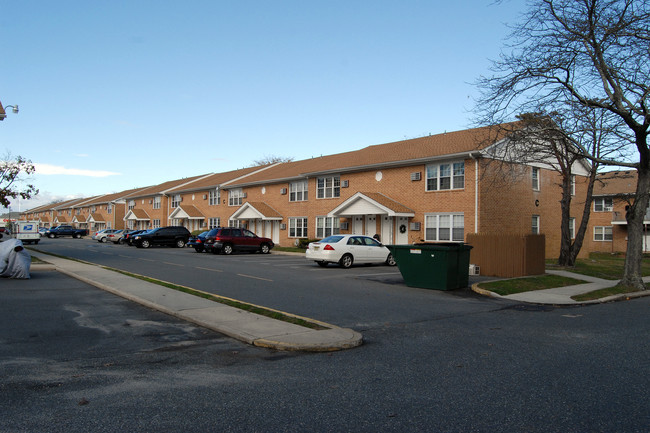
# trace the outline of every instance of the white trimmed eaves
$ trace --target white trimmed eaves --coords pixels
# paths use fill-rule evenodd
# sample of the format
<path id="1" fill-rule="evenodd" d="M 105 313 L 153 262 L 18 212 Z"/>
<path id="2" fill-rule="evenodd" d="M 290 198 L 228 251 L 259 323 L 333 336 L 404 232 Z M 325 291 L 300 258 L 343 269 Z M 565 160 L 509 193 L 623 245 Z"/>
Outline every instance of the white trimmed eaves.
<path id="1" fill-rule="evenodd" d="M 210 176 L 214 175 L 214 173 L 210 173 L 195 179 L 191 180 L 179 185 L 169 188 L 158 193 L 152 195 L 167 195 L 168 192 L 176 190 L 185 186 L 190 185 L 195 182 L 202 180 Z"/>
<path id="2" fill-rule="evenodd" d="M 245 179 L 245 178 L 259 173 L 276 166 L 282 164 L 282 162 L 278 162 L 261 168 L 250 173 L 248 173 L 237 178 L 229 180 L 229 181 L 221 183 L 219 186 L 221 188 L 228 185 L 233 184 L 234 184 L 240 180 Z M 268 183 L 266 182 L 256 182 L 252 183 L 249 183 L 250 185 L 262 183 Z M 237 184 L 238 186 L 241 185 L 249 185 L 247 184 Z"/>

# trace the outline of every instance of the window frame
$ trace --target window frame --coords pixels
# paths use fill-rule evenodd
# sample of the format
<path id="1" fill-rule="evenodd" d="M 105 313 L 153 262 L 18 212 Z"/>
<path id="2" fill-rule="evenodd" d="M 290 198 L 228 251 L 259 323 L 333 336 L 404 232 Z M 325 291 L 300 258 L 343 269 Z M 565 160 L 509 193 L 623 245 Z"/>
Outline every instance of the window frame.
<path id="1" fill-rule="evenodd" d="M 594 203 L 593 211 L 596 212 L 612 212 L 613 210 L 613 198 L 611 197 L 599 197 L 593 199 L 593 205 Z M 601 210 L 597 209 L 597 202 L 600 203 Z M 609 202 L 609 206 L 607 206 L 608 201 Z"/>
<path id="2" fill-rule="evenodd" d="M 450 213 L 426 213 L 424 216 L 424 231 L 425 241 L 430 242 L 464 242 L 465 238 L 464 212 L 452 212 Z M 430 237 L 430 230 L 435 230 L 435 237 Z M 461 230 L 462 236 L 458 236 L 458 231 Z M 444 238 L 443 234 L 447 234 L 447 238 Z M 430 224 L 435 221 L 435 224 Z M 463 225 L 458 224 L 459 222 Z"/>
<path id="3" fill-rule="evenodd" d="M 341 188 L 340 175 L 335 175 L 327 177 L 319 177 L 316 179 L 317 195 L 317 199 L 323 199 L 340 198 L 340 190 Z M 327 185 L 329 181 L 330 185 Z"/>
<path id="4" fill-rule="evenodd" d="M 228 206 L 240 206 L 243 204 L 243 200 L 244 196 L 243 188 L 234 188 L 228 190 Z"/>
<path id="5" fill-rule="evenodd" d="M 170 207 L 173 209 L 179 207 L 182 202 L 182 195 L 180 194 L 173 194 L 171 198 Z"/>
<path id="6" fill-rule="evenodd" d="M 452 161 L 443 163 L 427 164 L 425 167 L 425 189 L 427 192 L 436 191 L 444 191 L 461 190 L 465 188 L 465 161 Z"/>
<path id="7" fill-rule="evenodd" d="M 289 202 L 295 202 L 308 201 L 308 180 L 301 180 L 303 181 L 289 182 Z"/>
<path id="8" fill-rule="evenodd" d="M 593 239 L 596 242 L 613 242 L 613 226 L 594 226 Z M 607 239 L 608 235 L 609 231 L 609 239 Z M 600 231 L 602 233 L 597 233 Z M 600 237 L 601 239 L 597 238 Z"/>
<path id="9" fill-rule="evenodd" d="M 211 206 L 215 206 L 220 204 L 221 196 L 220 192 L 222 191 L 218 188 L 214 188 L 209 191 L 208 198 L 208 205 Z"/>
<path id="10" fill-rule="evenodd" d="M 532 234 L 536 234 L 537 235 L 541 234 L 541 216 L 539 215 L 532 215 L 531 222 L 531 230 Z"/>
<path id="11" fill-rule="evenodd" d="M 308 224 L 308 217 L 289 217 L 288 226 L 289 230 L 288 235 L 289 238 L 308 238 L 308 231 L 309 233 Z M 300 226 L 296 223 L 300 222 Z"/>
<path id="12" fill-rule="evenodd" d="M 541 189 L 541 169 L 538 167 L 531 167 L 531 184 L 533 191 L 540 191 Z"/>
<path id="13" fill-rule="evenodd" d="M 315 223 L 316 231 L 315 229 L 316 239 L 322 239 L 328 237 L 328 236 L 340 234 L 340 221 L 339 217 L 316 216 Z M 328 222 L 332 223 L 328 227 Z"/>
<path id="14" fill-rule="evenodd" d="M 152 200 L 152 208 L 155 209 L 160 209 L 162 201 L 160 196 L 154 196 Z"/>
<path id="15" fill-rule="evenodd" d="M 212 217 L 208 219 L 208 229 L 212 229 L 215 228 L 220 227 L 220 217 Z"/>

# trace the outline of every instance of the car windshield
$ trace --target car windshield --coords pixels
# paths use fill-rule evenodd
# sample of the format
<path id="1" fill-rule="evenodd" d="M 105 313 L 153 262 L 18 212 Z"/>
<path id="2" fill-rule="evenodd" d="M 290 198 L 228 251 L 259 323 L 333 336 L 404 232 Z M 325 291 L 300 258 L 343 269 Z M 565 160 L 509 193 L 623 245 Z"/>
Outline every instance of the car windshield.
<path id="1" fill-rule="evenodd" d="M 325 243 L 336 243 L 343 239 L 343 236 L 335 235 L 324 238 L 320 241 L 318 242 Z"/>

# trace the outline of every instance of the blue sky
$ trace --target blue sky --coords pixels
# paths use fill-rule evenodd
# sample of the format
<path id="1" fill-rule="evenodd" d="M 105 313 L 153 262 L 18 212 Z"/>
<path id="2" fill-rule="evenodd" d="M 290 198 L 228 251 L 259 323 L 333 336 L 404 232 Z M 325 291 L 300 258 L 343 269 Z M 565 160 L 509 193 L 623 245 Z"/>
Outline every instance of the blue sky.
<path id="1" fill-rule="evenodd" d="M 5 1 L 0 7 L 0 28 L 3 36 L 0 99 L 5 106 L 19 104 L 20 114 L 10 113 L 0 124 L 0 140 L 4 152 L 29 158 L 38 168 L 31 181 L 42 191 L 34 201 L 12 203 L 12 210 L 25 210 L 56 199 L 110 193 L 179 178 L 246 167 L 269 155 L 302 159 L 363 148 L 372 145 L 467 128 L 471 123 L 472 98 L 477 93 L 472 83 L 490 67 L 488 59 L 498 57 L 508 30 L 505 24 L 515 22 L 525 6 L 524 0 L 507 0 L 496 5 L 489 1 L 471 0 L 455 2 L 413 1 L 251 1 L 189 0 L 185 2 L 163 0 L 63 1 Z"/>

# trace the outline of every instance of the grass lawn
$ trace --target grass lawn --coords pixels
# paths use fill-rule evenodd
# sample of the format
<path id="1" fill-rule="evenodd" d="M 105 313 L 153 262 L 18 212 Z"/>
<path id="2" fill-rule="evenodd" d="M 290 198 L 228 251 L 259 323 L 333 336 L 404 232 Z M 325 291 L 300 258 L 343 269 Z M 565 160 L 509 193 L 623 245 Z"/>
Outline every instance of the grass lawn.
<path id="1" fill-rule="evenodd" d="M 622 278 L 625 257 L 621 254 L 592 253 L 588 259 L 578 259 L 575 267 L 562 267 L 555 264 L 555 260 L 548 260 L 545 268 L 555 270 L 562 270 L 609 280 L 617 280 Z M 494 292 L 502 296 L 530 291 L 569 286 L 584 283 L 584 281 L 548 274 L 543 276 L 517 278 L 480 284 L 480 288 Z M 630 293 L 630 288 L 617 286 L 571 297 L 578 302 L 598 299 L 612 295 Z M 650 257 L 643 258 L 642 271 L 643 276 L 650 276 Z"/>

